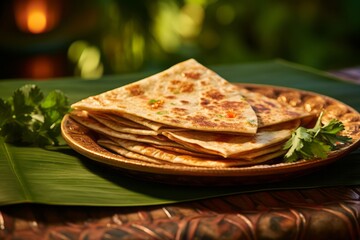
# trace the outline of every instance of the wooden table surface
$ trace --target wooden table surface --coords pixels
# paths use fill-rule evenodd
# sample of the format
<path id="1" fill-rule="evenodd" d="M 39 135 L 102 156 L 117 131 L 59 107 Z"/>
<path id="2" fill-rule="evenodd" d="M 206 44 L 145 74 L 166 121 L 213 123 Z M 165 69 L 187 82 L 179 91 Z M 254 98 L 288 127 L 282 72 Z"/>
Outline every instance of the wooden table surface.
<path id="1" fill-rule="evenodd" d="M 85 207 L 27 204 L 11 205 L 0 207 L 0 239 L 116 239 L 288 239 L 360 239 L 360 186 L 345 187 L 317 188 L 312 189 L 264 191 L 227 196 L 183 203 L 144 207 Z M 350 68 L 339 71 L 333 71 L 332 73 L 348 81 L 354 81 L 360 83 L 360 68 Z"/>

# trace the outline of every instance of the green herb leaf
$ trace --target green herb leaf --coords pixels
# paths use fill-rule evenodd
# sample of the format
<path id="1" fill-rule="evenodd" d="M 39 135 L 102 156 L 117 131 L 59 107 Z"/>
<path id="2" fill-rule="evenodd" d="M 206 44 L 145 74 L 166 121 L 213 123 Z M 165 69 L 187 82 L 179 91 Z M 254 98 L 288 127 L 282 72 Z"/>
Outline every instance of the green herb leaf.
<path id="1" fill-rule="evenodd" d="M 60 91 L 56 90 L 49 93 L 46 97 L 36 85 L 25 85 L 13 92 L 12 97 L 7 100 L 0 99 L 0 136 L 4 137 L 6 142 L 17 144 L 42 146 L 49 145 L 58 145 L 58 137 L 60 134 L 60 126 L 62 118 L 69 110 L 70 108 L 67 97 Z"/>
<path id="2" fill-rule="evenodd" d="M 11 118 L 12 116 L 12 111 L 11 104 L 7 101 L 4 100 L 0 98 L 0 126 L 2 126 L 6 121 L 6 120 Z"/>
<path id="3" fill-rule="evenodd" d="M 340 132 L 344 130 L 344 126 L 342 122 L 334 119 L 330 121 L 326 126 L 322 126 L 321 121 L 323 113 L 321 113 L 314 127 L 309 129 L 302 127 L 300 127 L 294 131 L 291 137 L 284 145 L 283 149 L 288 150 L 284 157 L 285 162 L 293 162 L 302 159 L 326 158 L 331 150 L 335 150 L 339 145 L 347 143 L 351 141 L 351 138 L 344 136 L 339 135 Z"/>

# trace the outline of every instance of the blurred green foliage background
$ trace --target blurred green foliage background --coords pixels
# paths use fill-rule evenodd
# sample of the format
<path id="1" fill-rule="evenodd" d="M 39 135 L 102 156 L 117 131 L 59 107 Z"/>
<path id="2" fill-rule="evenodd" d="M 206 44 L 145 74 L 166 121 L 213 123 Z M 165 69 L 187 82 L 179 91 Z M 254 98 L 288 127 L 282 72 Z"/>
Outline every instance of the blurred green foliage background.
<path id="1" fill-rule="evenodd" d="M 70 68 L 70 74 L 95 78 L 105 74 L 114 74 L 152 69 L 162 69 L 185 59 L 194 58 L 206 65 L 249 62 L 280 58 L 320 69 L 336 69 L 360 64 L 360 0 L 296 0 L 292 1 L 280 0 L 253 0 L 249 1 L 233 0 L 96 0 L 79 1 L 65 1 L 67 13 L 66 18 L 57 29 L 64 42 L 61 49 L 66 50 Z M 48 38 L 52 39 L 54 34 L 48 33 Z"/>
<path id="2" fill-rule="evenodd" d="M 104 7 L 104 25 L 97 41 L 91 44 L 99 47 L 105 65 L 105 73 L 131 71 L 143 68 L 164 67 L 188 58 L 195 58 L 205 64 L 215 64 L 256 61 L 276 58 L 280 58 L 321 69 L 339 68 L 360 63 L 360 0 L 297 0 L 293 1 L 279 0 L 254 0 L 250 1 L 228 0 L 175 0 L 121 1 L 109 1 Z"/>

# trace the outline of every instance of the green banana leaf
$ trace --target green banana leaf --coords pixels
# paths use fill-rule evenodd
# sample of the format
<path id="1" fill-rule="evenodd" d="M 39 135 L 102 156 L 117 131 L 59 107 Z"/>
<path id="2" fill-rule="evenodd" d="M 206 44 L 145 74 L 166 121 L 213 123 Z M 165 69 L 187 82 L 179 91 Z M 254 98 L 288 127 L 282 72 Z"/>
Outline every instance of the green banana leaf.
<path id="1" fill-rule="evenodd" d="M 266 190 L 322 187 L 327 186 L 354 185 L 360 184 L 360 153 L 358 149 L 332 164 L 325 167 L 315 173 L 274 184 L 264 184 L 221 187 L 203 187 L 173 186 L 164 184 L 149 182 L 125 176 L 115 169 L 95 162 L 77 153 L 65 144 L 59 147 L 44 148 L 28 147 L 19 147 L 4 143 L 0 137 L 0 205 L 20 203 L 39 203 L 65 205 L 112 206 L 130 206 L 151 205 L 187 201 L 231 194 Z M 345 82 L 320 71 L 280 60 L 266 62 L 217 66 L 210 67 L 231 82 L 259 83 L 290 87 L 312 91 L 335 98 L 360 111 L 360 85 Z M 145 77 L 154 72 L 119 76 L 106 76 L 97 80 L 84 80 L 77 78 L 52 79 L 51 81 L 5 80 L 0 81 L 0 98 L 8 98 L 15 89 L 25 84 L 32 83 L 36 84 L 45 92 L 55 89 L 61 89 L 68 97 L 71 102 L 108 90 Z"/>

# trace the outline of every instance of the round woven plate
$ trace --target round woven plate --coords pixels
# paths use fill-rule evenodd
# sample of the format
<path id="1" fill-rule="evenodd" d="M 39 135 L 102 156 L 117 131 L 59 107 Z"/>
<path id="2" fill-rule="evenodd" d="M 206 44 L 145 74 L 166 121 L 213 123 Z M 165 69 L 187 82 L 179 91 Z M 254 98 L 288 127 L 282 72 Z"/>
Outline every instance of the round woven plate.
<path id="1" fill-rule="evenodd" d="M 302 160 L 292 163 L 284 163 L 278 160 L 271 163 L 265 163 L 257 165 L 244 167 L 215 168 L 193 167 L 174 165 L 170 163 L 166 163 L 162 165 L 153 164 L 126 158 L 107 150 L 96 143 L 96 134 L 74 121 L 67 114 L 63 119 L 61 128 L 63 137 L 70 147 L 81 154 L 93 160 L 118 168 L 122 173 L 144 179 L 152 181 L 174 184 L 189 185 L 209 185 L 207 184 L 219 185 L 250 184 L 281 180 L 307 174 L 321 167 L 341 158 L 360 145 L 360 115 L 356 110 L 345 104 L 332 98 L 312 92 L 276 86 L 251 84 L 237 84 L 252 91 L 261 93 L 266 96 L 300 109 L 304 109 L 309 112 L 319 113 L 320 111 L 324 111 L 323 120 L 335 118 L 342 121 L 345 127 L 344 134 L 352 138 L 352 143 L 336 151 L 331 152 L 327 159 Z"/>

